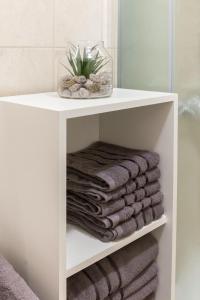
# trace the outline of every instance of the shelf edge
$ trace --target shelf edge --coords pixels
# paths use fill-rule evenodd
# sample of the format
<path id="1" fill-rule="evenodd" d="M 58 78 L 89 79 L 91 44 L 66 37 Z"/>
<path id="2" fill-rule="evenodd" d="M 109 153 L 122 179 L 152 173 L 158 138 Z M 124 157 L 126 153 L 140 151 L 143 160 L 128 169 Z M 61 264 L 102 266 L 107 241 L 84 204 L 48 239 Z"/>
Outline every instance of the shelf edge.
<path id="1" fill-rule="evenodd" d="M 111 247 L 106 249 L 101 253 L 99 253 L 82 262 L 76 266 L 66 270 L 66 278 L 68 278 L 73 275 L 86 268 L 96 262 L 113 253 L 133 242 L 155 230 L 159 228 L 167 223 L 167 216 L 163 215 L 159 220 L 155 221 L 139 230 L 135 232 L 131 235 L 119 241 L 113 242 Z"/>

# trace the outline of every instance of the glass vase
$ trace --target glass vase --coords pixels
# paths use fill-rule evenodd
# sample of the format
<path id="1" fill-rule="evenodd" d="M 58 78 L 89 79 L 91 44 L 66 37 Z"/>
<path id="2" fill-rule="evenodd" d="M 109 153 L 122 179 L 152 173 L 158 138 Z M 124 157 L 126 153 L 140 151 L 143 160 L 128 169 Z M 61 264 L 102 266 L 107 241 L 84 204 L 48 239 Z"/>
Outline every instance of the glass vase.
<path id="1" fill-rule="evenodd" d="M 65 55 L 59 60 L 58 65 L 58 73 L 57 88 L 59 96 L 65 98 L 85 99 L 90 98 L 98 98 L 107 97 L 111 96 L 113 89 L 113 63 L 111 57 L 105 48 L 103 42 L 80 41 L 75 43 L 68 43 Z"/>

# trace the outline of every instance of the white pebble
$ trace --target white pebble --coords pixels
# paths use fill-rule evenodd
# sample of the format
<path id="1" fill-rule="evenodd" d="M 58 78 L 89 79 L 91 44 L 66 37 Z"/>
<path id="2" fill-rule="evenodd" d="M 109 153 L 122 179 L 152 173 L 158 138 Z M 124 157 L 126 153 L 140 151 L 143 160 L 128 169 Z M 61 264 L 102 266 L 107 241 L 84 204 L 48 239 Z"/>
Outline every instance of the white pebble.
<path id="1" fill-rule="evenodd" d="M 80 88 L 79 93 L 80 97 L 83 98 L 88 98 L 90 94 L 88 90 L 85 88 Z"/>

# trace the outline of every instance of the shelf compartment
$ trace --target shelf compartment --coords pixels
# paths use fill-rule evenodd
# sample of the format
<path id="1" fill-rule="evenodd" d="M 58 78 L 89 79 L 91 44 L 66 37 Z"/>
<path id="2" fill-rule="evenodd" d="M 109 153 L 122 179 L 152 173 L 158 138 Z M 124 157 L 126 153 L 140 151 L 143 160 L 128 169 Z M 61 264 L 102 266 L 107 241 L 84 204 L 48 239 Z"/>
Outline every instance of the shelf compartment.
<path id="1" fill-rule="evenodd" d="M 142 228 L 142 229 L 135 232 L 131 235 L 121 240 L 112 242 L 106 243 L 101 242 L 91 235 L 75 226 L 68 224 L 67 234 L 66 241 L 67 245 L 66 249 L 67 253 L 67 257 L 66 276 L 67 278 L 71 276 L 92 264 L 100 260 L 116 251 L 129 244 L 135 241 L 145 235 L 159 228 L 167 223 L 167 218 L 164 214 L 161 219 L 153 222 L 149 225 Z"/>
<path id="2" fill-rule="evenodd" d="M 67 130 L 67 151 L 68 153 L 80 150 L 86 147 L 95 141 L 101 141 L 118 145 L 134 149 L 145 149 L 158 152 L 161 158 L 159 166 L 162 174 L 160 179 L 161 187 L 164 197 L 164 206 L 167 219 L 167 224 L 162 226 L 166 221 L 163 219 L 157 223 L 153 223 L 140 231 L 120 241 L 111 243 L 105 244 L 90 236 L 82 231 L 67 226 L 65 276 L 66 278 L 123 247 L 150 231 L 157 238 L 159 245 L 158 265 L 159 267 L 159 285 L 155 300 L 174 300 L 175 264 L 175 243 L 176 201 L 176 133 L 175 129 L 177 124 L 175 119 L 176 107 L 173 102 L 165 102 L 165 98 L 162 102 L 152 104 L 151 100 L 148 104 L 137 107 L 115 111 L 73 118 L 68 119 L 66 123 Z"/>

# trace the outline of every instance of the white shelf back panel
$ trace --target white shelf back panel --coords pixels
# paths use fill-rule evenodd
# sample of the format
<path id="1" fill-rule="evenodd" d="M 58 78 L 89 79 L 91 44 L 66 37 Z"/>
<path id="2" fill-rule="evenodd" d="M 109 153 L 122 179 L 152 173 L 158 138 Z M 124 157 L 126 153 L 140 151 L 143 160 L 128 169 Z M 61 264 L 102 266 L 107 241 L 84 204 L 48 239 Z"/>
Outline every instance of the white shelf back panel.
<path id="1" fill-rule="evenodd" d="M 81 117 L 69 119 L 67 121 L 67 152 L 69 153 L 73 152 L 78 151 L 88 146 L 92 143 L 98 140 L 99 140 L 99 118 L 98 114 L 93 116 L 85 117 Z"/>

